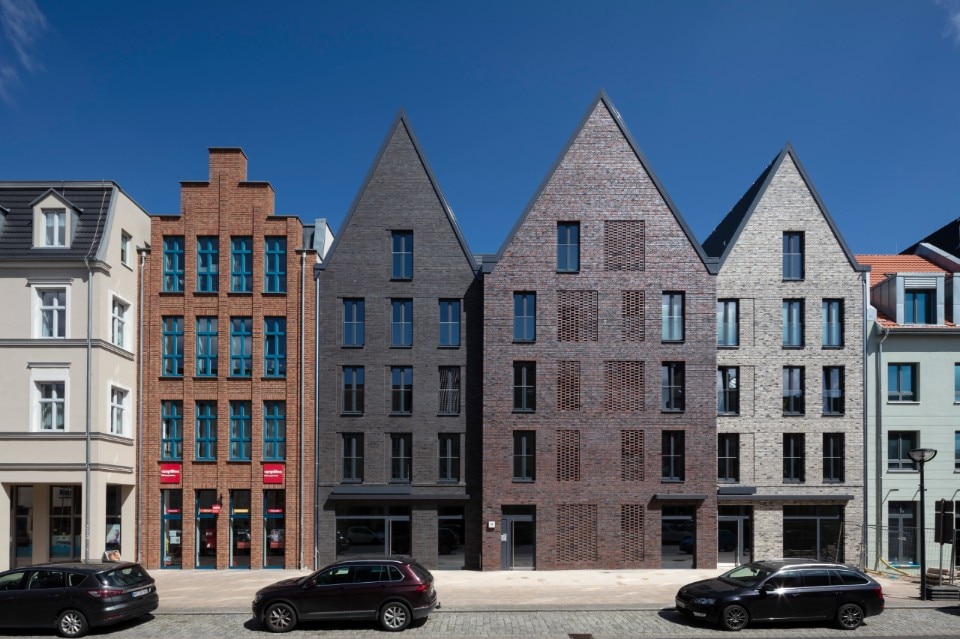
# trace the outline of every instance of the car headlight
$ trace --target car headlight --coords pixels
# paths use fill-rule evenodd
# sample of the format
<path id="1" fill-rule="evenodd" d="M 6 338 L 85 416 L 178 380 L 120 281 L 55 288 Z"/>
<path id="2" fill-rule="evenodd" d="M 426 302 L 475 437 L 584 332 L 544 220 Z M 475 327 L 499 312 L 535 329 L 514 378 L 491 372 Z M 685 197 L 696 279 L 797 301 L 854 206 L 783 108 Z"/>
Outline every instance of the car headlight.
<path id="1" fill-rule="evenodd" d="M 254 599 L 254 603 L 256 603 L 262 600 L 263 598 L 263 594 L 259 592 L 257 594 L 256 592 Z"/>
<path id="2" fill-rule="evenodd" d="M 715 604 L 716 600 L 712 598 L 698 597 L 693 600 L 694 605 L 705 606 L 711 606 Z"/>

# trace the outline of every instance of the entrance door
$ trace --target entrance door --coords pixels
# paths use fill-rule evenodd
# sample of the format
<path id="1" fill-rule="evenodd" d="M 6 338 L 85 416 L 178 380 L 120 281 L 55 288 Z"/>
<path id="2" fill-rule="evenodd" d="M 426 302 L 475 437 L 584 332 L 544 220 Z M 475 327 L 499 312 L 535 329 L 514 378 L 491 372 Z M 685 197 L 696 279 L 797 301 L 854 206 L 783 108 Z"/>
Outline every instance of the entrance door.
<path id="1" fill-rule="evenodd" d="M 79 560 L 81 555 L 80 542 L 82 532 L 81 517 L 81 488 L 77 486 L 51 486 L 50 529 L 50 562 L 66 562 Z"/>
<path id="2" fill-rule="evenodd" d="M 535 570 L 535 516 L 531 514 L 505 514 L 502 523 L 501 548 L 501 556 L 502 570 Z"/>
<path id="3" fill-rule="evenodd" d="M 33 502 L 34 486 L 17 486 L 15 490 L 14 509 L 14 515 L 11 519 L 14 528 L 13 537 L 15 541 L 13 549 L 12 567 L 30 566 L 33 562 Z"/>
<path id="4" fill-rule="evenodd" d="M 753 535 L 752 516 L 752 508 L 747 506 L 721 506 L 718 510 L 718 563 L 738 565 L 750 562 L 752 558 L 752 539 Z"/>

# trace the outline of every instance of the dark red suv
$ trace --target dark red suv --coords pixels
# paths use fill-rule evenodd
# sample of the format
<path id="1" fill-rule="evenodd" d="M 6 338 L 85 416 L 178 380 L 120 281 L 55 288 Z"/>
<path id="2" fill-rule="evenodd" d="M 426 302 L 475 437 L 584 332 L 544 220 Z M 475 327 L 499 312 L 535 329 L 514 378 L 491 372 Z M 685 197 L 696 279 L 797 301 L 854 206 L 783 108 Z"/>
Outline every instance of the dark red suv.
<path id="1" fill-rule="evenodd" d="M 432 574 L 420 564 L 412 560 L 386 558 L 339 561 L 305 577 L 283 580 L 257 591 L 252 606 L 253 614 L 258 621 L 272 632 L 285 632 L 291 630 L 301 621 L 330 619 L 345 620 L 378 620 L 382 628 L 389 631 L 403 631 L 413 620 L 425 620 L 434 609 L 440 608 Z"/>

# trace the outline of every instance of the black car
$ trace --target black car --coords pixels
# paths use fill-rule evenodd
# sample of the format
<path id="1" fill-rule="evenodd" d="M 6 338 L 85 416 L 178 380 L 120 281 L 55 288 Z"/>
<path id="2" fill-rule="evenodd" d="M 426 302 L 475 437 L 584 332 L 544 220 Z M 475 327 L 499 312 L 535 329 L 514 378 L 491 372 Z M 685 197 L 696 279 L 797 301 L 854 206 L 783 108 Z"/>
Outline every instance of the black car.
<path id="1" fill-rule="evenodd" d="M 93 627 L 105 626 L 145 615 L 157 608 L 159 599 L 153 579 L 139 564 L 127 562 L 104 562 L 100 563 L 65 563 L 38 565 L 0 572 L 0 628 L 55 628 L 60 635 L 66 637 L 80 637 Z"/>
<path id="2" fill-rule="evenodd" d="M 252 604 L 253 613 L 256 619 L 272 632 L 285 632 L 291 630 L 301 621 L 330 619 L 345 620 L 379 620 L 381 627 L 389 631 L 402 631 L 414 620 L 425 620 L 432 611 L 440 607 L 434 585 L 433 575 L 416 561 L 397 558 L 349 560 L 337 562 L 305 577 L 283 580 L 257 591 Z"/>
<path id="3" fill-rule="evenodd" d="M 801 560 L 765 560 L 739 566 L 716 578 L 696 582 L 682 587 L 676 595 L 676 609 L 686 616 L 718 624 L 728 630 L 741 630 L 748 622 L 835 619 L 841 628 L 851 630 L 859 627 L 865 617 L 881 614 L 885 606 L 881 585 L 857 569 L 849 566 Z"/>

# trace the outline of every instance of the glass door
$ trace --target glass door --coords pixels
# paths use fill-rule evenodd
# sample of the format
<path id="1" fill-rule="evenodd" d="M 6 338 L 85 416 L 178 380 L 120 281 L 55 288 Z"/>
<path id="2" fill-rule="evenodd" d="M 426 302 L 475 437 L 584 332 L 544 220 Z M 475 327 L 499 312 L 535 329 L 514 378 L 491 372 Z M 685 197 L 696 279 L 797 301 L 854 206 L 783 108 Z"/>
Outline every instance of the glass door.
<path id="1" fill-rule="evenodd" d="M 502 522 L 501 545 L 501 564 L 503 570 L 535 570 L 535 513 L 515 512 L 510 514 L 504 513 Z"/>
<path id="2" fill-rule="evenodd" d="M 230 547 L 230 568 L 250 568 L 251 550 L 250 511 L 250 490 L 245 490 L 231 490 L 230 531 L 231 542 Z"/>
<path id="3" fill-rule="evenodd" d="M 752 561 L 752 539 L 753 535 L 752 518 L 752 508 L 748 506 L 721 506 L 718 510 L 718 563 L 723 564 L 740 565 Z"/>
<path id="4" fill-rule="evenodd" d="M 162 511 L 161 550 L 163 568 L 182 568 L 182 489 L 161 490 Z"/>
<path id="5" fill-rule="evenodd" d="M 50 562 L 78 561 L 81 555 L 80 542 L 82 529 L 81 516 L 81 488 L 77 486 L 51 486 L 50 531 Z"/>
<path id="6" fill-rule="evenodd" d="M 196 534 L 195 565 L 197 569 L 208 568 L 216 568 L 217 550 L 217 523 L 220 506 L 215 490 L 214 489 L 197 490 L 196 507 Z"/>
<path id="7" fill-rule="evenodd" d="M 285 490 L 264 490 L 263 554 L 264 568 L 285 568 L 285 520 L 284 516 L 285 500 Z"/>
<path id="8" fill-rule="evenodd" d="M 13 561 L 11 562 L 13 567 L 27 566 L 33 563 L 33 502 L 34 486 L 17 486 L 15 492 L 13 525 L 15 530 L 14 535 L 15 540 Z"/>

